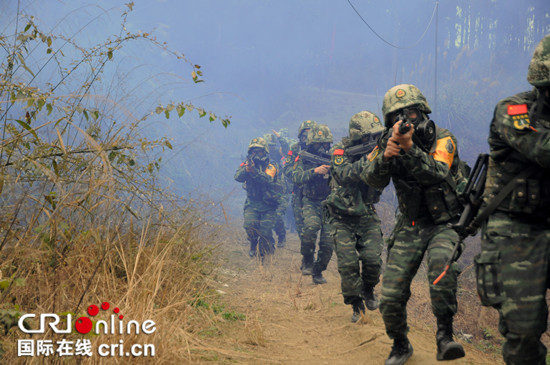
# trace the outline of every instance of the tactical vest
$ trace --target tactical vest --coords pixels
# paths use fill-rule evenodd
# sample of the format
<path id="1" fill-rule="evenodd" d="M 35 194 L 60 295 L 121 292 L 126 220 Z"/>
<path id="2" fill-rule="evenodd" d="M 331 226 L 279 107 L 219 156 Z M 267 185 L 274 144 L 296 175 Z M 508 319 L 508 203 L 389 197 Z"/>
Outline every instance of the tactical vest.
<path id="1" fill-rule="evenodd" d="M 333 176 L 331 180 L 331 193 L 327 198 L 325 204 L 330 215 L 339 219 L 345 219 L 349 217 L 359 217 L 368 214 L 375 209 L 373 205 L 379 201 L 382 191 L 371 187 L 363 182 L 359 182 L 355 184 L 340 185 L 336 176 Z M 350 147 L 350 143 L 343 143 L 335 146 L 334 149 Z M 362 156 L 357 156 L 354 160 L 358 160 Z"/>
<path id="2" fill-rule="evenodd" d="M 550 211 L 550 171 L 539 166 L 525 158 L 521 153 L 506 144 L 491 128 L 488 141 L 491 149 L 487 177 L 483 199 L 486 205 L 511 181 L 515 179 L 513 191 L 497 206 L 496 210 L 508 213 L 533 217 L 529 220 L 549 217 Z M 519 105 L 526 104 L 529 111 L 536 100 L 536 93 L 532 91 L 518 94 L 506 99 L 507 104 Z M 519 173 L 530 166 L 535 166 L 532 173 L 525 178 L 518 178 Z M 536 125 L 537 121 L 530 121 L 538 131 L 544 126 Z M 533 131 L 528 133 L 537 133 Z"/>
<path id="3" fill-rule="evenodd" d="M 410 220 L 416 220 L 427 217 L 431 219 L 434 224 L 441 224 L 449 221 L 459 216 L 463 208 L 459 201 L 456 191 L 456 182 L 454 179 L 453 173 L 450 169 L 446 179 L 436 184 L 429 186 L 421 185 L 400 163 L 393 163 L 391 169 L 392 178 L 398 198 L 400 212 Z M 448 136 L 443 133 L 443 129 L 437 128 L 437 136 L 434 145 Z"/>
<path id="4" fill-rule="evenodd" d="M 330 191 L 329 180 L 328 175 L 313 174 L 313 177 L 305 184 L 301 186 L 303 196 L 304 196 L 310 199 L 319 200 L 324 200 L 329 195 Z M 303 161 L 304 170 L 316 168 L 317 166 L 308 162 Z"/>
<path id="5" fill-rule="evenodd" d="M 278 202 L 278 194 L 279 192 L 274 189 L 270 189 L 268 185 L 264 183 L 255 182 L 254 180 L 250 180 L 244 184 L 243 183 L 243 188 L 245 188 L 247 192 L 247 198 L 252 201 L 260 201 L 266 204 L 271 205 L 276 205 Z M 277 168 L 274 163 L 269 163 L 264 172 L 273 177 L 275 183 L 279 177 L 278 173 Z"/>

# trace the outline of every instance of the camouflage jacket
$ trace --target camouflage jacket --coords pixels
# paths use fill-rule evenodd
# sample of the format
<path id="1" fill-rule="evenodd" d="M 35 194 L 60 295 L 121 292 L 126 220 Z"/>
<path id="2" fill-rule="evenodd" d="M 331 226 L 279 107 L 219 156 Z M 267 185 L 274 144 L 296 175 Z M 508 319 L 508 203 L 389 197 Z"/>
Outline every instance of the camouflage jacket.
<path id="1" fill-rule="evenodd" d="M 301 195 L 301 190 L 299 186 L 293 182 L 293 175 L 295 159 L 296 159 L 301 149 L 299 143 L 295 143 L 291 145 L 283 162 L 283 169 L 285 177 L 288 182 L 292 184 L 291 188 L 291 192 L 295 194 Z"/>
<path id="2" fill-rule="evenodd" d="M 519 214 L 536 215 L 540 218 L 548 218 L 550 211 L 550 115 L 542 115 L 536 121 L 534 113 L 536 105 L 537 93 L 536 89 L 506 98 L 497 103 L 491 124 L 488 141 L 490 148 L 489 165 L 483 199 L 485 204 L 489 203 L 499 191 L 513 179 L 517 180 L 514 184 L 514 190 L 499 204 L 497 210 Z M 520 172 L 531 165 L 534 172 L 523 179 L 516 179 Z"/>
<path id="3" fill-rule="evenodd" d="M 365 165 L 369 163 L 365 156 L 351 156 L 346 153 L 346 148 L 352 145 L 349 138 L 344 138 L 341 142 L 335 145 L 331 150 L 331 191 L 329 196 L 327 197 L 326 204 L 330 214 L 336 217 L 357 216 L 367 215 L 373 211 L 372 204 L 377 203 L 380 197 L 381 191 L 371 187 L 363 182 L 360 177 L 361 172 Z"/>
<path id="4" fill-rule="evenodd" d="M 383 157 L 384 151 L 391 132 L 387 130 L 378 145 L 365 164 L 361 177 L 367 184 L 378 189 L 383 189 L 392 179 L 395 187 L 401 213 L 412 220 L 426 218 L 431 218 L 432 222 L 437 224 L 446 222 L 455 217 L 462 211 L 456 192 L 456 186 L 465 179 L 459 168 L 460 163 L 456 139 L 450 131 L 436 126 L 436 138 L 428 153 L 415 144 L 406 154 L 402 149 L 400 154 L 384 162 Z"/>
<path id="5" fill-rule="evenodd" d="M 324 200 L 330 192 L 329 181 L 329 175 L 321 175 L 314 173 L 314 169 L 319 166 L 303 160 L 298 155 L 295 160 L 292 175 L 293 183 L 301 187 L 303 196 L 311 199 L 320 200 Z"/>
<path id="6" fill-rule="evenodd" d="M 265 210 L 276 209 L 274 210 L 284 209 L 284 182 L 282 178 L 282 173 L 275 162 L 271 161 L 263 171 L 253 167 L 253 172 L 247 172 L 245 162 L 241 163 L 235 174 L 235 181 L 242 183 L 247 192 L 246 207 L 251 205 L 260 210 Z"/>

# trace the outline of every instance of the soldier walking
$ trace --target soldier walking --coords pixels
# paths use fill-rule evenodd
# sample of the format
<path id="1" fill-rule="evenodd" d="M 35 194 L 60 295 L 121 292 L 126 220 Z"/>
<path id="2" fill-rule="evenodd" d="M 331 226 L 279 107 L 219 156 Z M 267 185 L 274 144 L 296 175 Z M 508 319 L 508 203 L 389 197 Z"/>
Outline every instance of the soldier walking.
<path id="1" fill-rule="evenodd" d="M 352 305 L 353 311 L 351 322 L 356 323 L 365 310 L 364 301 L 369 310 L 376 310 L 378 306 L 378 301 L 374 292 L 374 288 L 379 281 L 380 271 L 382 262 L 381 257 L 383 242 L 379 218 L 373 205 L 379 201 L 381 190 L 374 189 L 363 182 L 359 177 L 364 163 L 368 163 L 367 156 L 375 146 L 384 129 L 378 117 L 369 111 L 362 111 L 351 118 L 349 125 L 349 135 L 331 149 L 331 192 L 326 201 L 325 207 L 331 228 L 331 235 L 336 253 L 341 282 L 341 287 L 345 304 Z M 352 147 L 365 147 L 354 153 Z"/>
<path id="2" fill-rule="evenodd" d="M 307 149 L 299 154 L 295 161 L 293 175 L 293 182 L 302 187 L 303 196 L 302 207 L 302 213 L 304 220 L 301 251 L 303 258 L 303 270 L 311 270 L 314 284 L 325 284 L 326 280 L 321 273 L 326 269 L 332 255 L 333 250 L 329 235 L 329 225 L 324 221 L 322 203 L 327 197 L 330 191 L 329 182 L 329 176 L 330 162 L 328 154 L 333 138 L 329 128 L 324 125 L 317 125 L 309 131 L 307 138 Z M 326 162 L 315 162 L 304 157 L 308 154 L 313 154 L 313 158 L 325 156 Z M 317 258 L 314 262 L 316 243 L 319 232 L 319 246 Z"/>
<path id="3" fill-rule="evenodd" d="M 483 198 L 485 206 L 481 211 L 491 213 L 482 227 L 481 253 L 475 258 L 478 292 L 483 305 L 497 308 L 500 317 L 499 330 L 506 340 L 501 351 L 506 364 L 545 365 L 547 350 L 540 339 L 547 329 L 548 308 L 546 300 L 547 289 L 550 285 L 549 271 L 550 247 L 550 119 L 550 35 L 546 35 L 537 46 L 528 69 L 527 80 L 534 88 L 499 101 L 495 108 L 488 139 L 490 150 L 487 178 Z"/>
<path id="4" fill-rule="evenodd" d="M 406 305 L 411 294 L 410 286 L 426 252 L 432 309 L 437 321 L 437 360 L 450 360 L 465 356 L 463 346 L 453 340 L 453 317 L 457 311 L 456 289 L 459 270 L 456 261 L 436 286 L 432 283 L 442 271 L 455 245 L 459 244 L 458 234 L 446 224 L 455 221 L 462 209 L 456 194 L 456 185 L 461 176 L 459 169 L 460 164 L 456 139 L 451 132 L 436 125 L 427 117 L 431 110 L 425 97 L 414 85 L 402 84 L 393 87 L 386 92 L 383 102 L 383 115 L 387 131 L 379 143 L 379 148 L 374 151 L 366 164 L 361 176 L 366 183 L 381 190 L 393 180 L 402 216 L 401 225 L 394 232 L 394 241 L 392 247 L 388 247 L 388 260 L 383 278 L 380 308 L 388 336 L 395 341 L 385 365 L 404 364 L 414 351 L 407 337 L 408 331 Z"/>

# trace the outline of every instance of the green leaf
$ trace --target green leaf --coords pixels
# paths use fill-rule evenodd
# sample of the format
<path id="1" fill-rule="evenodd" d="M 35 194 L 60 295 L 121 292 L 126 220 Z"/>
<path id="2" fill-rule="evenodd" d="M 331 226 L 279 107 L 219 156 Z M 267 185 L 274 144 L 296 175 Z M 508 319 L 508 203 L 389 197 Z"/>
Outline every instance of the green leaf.
<path id="1" fill-rule="evenodd" d="M 166 119 L 169 119 L 170 117 L 170 113 L 168 109 L 165 110 L 165 115 Z"/>
<path id="2" fill-rule="evenodd" d="M 37 105 L 37 109 L 40 111 L 45 104 L 45 99 L 41 98 L 39 100 L 38 98 Z"/>
<path id="3" fill-rule="evenodd" d="M 92 117 L 95 121 L 96 120 L 99 118 L 99 112 L 96 110 L 92 112 Z"/>
<path id="4" fill-rule="evenodd" d="M 28 23 L 24 29 L 23 33 L 24 32 L 25 32 L 29 30 L 31 26 L 31 23 Z"/>
<path id="5" fill-rule="evenodd" d="M 47 54 L 51 54 L 52 53 L 52 49 L 50 48 L 48 48 L 46 52 Z"/>
<path id="6" fill-rule="evenodd" d="M 53 110 L 53 108 L 51 104 L 49 102 L 46 106 L 48 113 L 46 114 L 50 115 Z"/>
<path id="7" fill-rule="evenodd" d="M 216 116 L 212 113 L 210 113 L 209 116 L 209 121 L 212 122 L 216 119 Z"/>
<path id="8" fill-rule="evenodd" d="M 157 114 L 159 114 L 163 112 L 164 110 L 165 109 L 161 106 L 157 106 L 159 107 L 156 107 L 155 112 Z"/>
<path id="9" fill-rule="evenodd" d="M 169 104 L 167 105 L 166 110 L 171 111 L 175 108 L 174 104 L 170 103 L 172 104 Z"/>
<path id="10" fill-rule="evenodd" d="M 47 39 L 47 43 L 48 47 L 51 47 L 52 43 L 52 41 L 51 37 L 48 37 Z"/>
<path id="11" fill-rule="evenodd" d="M 30 126 L 30 125 L 25 122 L 20 120 L 16 120 L 16 122 L 20 124 L 21 126 L 27 130 L 38 140 L 40 140 L 39 139 L 35 131 Z"/>
<path id="12" fill-rule="evenodd" d="M 206 115 L 206 111 L 205 111 L 202 109 L 197 109 L 200 118 L 204 117 Z"/>
<path id="13" fill-rule="evenodd" d="M 111 60 L 113 55 L 112 49 L 109 49 L 107 53 L 108 59 Z"/>
<path id="14" fill-rule="evenodd" d="M 173 147 L 169 141 L 167 140 L 164 141 L 164 142 L 167 147 L 171 150 L 173 149 Z"/>
<path id="15" fill-rule="evenodd" d="M 176 108 L 177 113 L 180 118 L 184 115 L 185 111 L 185 107 L 182 105 L 178 105 Z"/>
<path id="16" fill-rule="evenodd" d="M 58 176 L 59 178 L 59 173 L 58 166 L 56 160 L 53 160 L 52 162 L 52 166 L 57 177 Z"/>
<path id="17" fill-rule="evenodd" d="M 230 122 L 230 120 L 228 119 L 222 119 L 222 124 L 226 129 L 229 126 Z"/>
<path id="18" fill-rule="evenodd" d="M 82 113 L 83 113 L 84 116 L 87 121 L 89 120 L 89 117 L 87 111 L 84 109 Z"/>

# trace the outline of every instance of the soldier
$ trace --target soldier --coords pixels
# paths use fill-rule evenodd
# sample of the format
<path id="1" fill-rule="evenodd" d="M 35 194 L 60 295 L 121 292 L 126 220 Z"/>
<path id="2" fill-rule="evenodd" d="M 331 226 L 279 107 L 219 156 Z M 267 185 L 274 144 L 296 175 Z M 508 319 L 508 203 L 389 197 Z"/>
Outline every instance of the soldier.
<path id="1" fill-rule="evenodd" d="M 284 222 L 284 217 L 286 209 L 288 205 L 287 193 L 286 188 L 286 182 L 284 178 L 284 174 L 281 174 L 282 183 L 285 188 L 284 194 L 284 198 L 282 200 L 284 206 L 278 209 L 278 214 L 275 220 L 274 229 L 275 233 L 277 236 L 277 247 L 281 248 L 285 246 L 286 240 L 286 228 Z M 263 138 L 267 141 L 268 145 L 269 152 L 269 156 L 271 160 L 276 162 L 278 170 L 282 171 L 282 159 L 281 148 L 278 148 L 277 143 L 276 135 L 268 133 L 270 134 L 265 134 Z"/>
<path id="2" fill-rule="evenodd" d="M 383 241 L 379 218 L 373 205 L 378 202 L 381 191 L 368 186 L 359 177 L 367 156 L 375 146 L 384 129 L 378 117 L 369 111 L 362 111 L 352 117 L 349 123 L 349 135 L 331 149 L 331 192 L 325 204 L 331 229 L 331 235 L 336 253 L 339 271 L 341 278 L 341 286 L 345 304 L 352 305 L 353 313 L 351 321 L 355 324 L 365 310 L 363 299 L 369 310 L 376 310 L 378 306 L 378 301 L 374 293 L 374 288 L 379 281 L 380 271 L 382 262 L 381 257 Z M 350 148 L 356 146 L 367 146 L 356 153 L 350 152 Z"/>
<path id="3" fill-rule="evenodd" d="M 268 155 L 269 152 L 267 143 L 263 138 L 259 137 L 251 140 L 248 149 L 247 160 L 240 165 L 235 174 L 235 180 L 244 184 L 247 192 L 247 197 L 244 206 L 244 226 L 250 245 L 250 256 L 253 257 L 257 254 L 256 248 L 259 244 L 259 255 L 263 259 L 265 255 L 273 252 L 272 239 L 272 232 L 276 216 L 281 208 L 281 201 L 283 188 L 280 173 L 275 162 L 269 160 Z"/>
<path id="4" fill-rule="evenodd" d="M 550 227 L 550 103 L 550 35 L 546 35 L 537 46 L 528 69 L 527 81 L 534 86 L 532 90 L 514 95 L 498 102 L 495 109 L 488 140 L 490 152 L 485 189 L 483 198 L 486 211 L 492 213 L 482 228 L 481 253 L 475 258 L 478 292 L 483 305 L 497 308 L 500 317 L 499 330 L 506 340 L 501 351 L 506 364 L 546 364 L 546 348 L 541 341 L 541 336 L 547 329 L 548 306 L 545 297 L 549 287 Z"/>
<path id="5" fill-rule="evenodd" d="M 456 261 L 436 286 L 432 283 L 442 271 L 455 245 L 459 244 L 458 234 L 446 224 L 455 221 L 462 209 L 456 194 L 456 185 L 460 176 L 457 140 L 451 132 L 437 126 L 427 117 L 431 110 L 424 96 L 414 85 L 402 84 L 393 87 L 386 92 L 382 107 L 386 131 L 365 166 L 360 178 L 373 187 L 383 189 L 393 179 L 401 214 L 400 226 L 394 233 L 393 247 L 388 247 L 388 258 L 382 284 L 382 293 L 380 307 L 387 333 L 394 343 L 386 365 L 404 364 L 413 353 L 413 349 L 407 337 L 408 330 L 406 304 L 410 296 L 410 285 L 427 251 L 428 273 L 432 310 L 437 320 L 437 360 L 447 360 L 464 357 L 464 348 L 453 340 L 453 317 L 457 310 L 456 292 L 459 269 Z"/>
<path id="6" fill-rule="evenodd" d="M 326 280 L 321 273 L 326 269 L 332 255 L 333 249 L 330 241 L 329 230 L 329 225 L 323 221 L 323 214 L 322 203 L 327 197 L 330 191 L 329 182 L 329 176 L 330 162 L 328 153 L 333 139 L 332 135 L 328 127 L 324 125 L 317 125 L 309 131 L 305 151 L 301 151 L 294 163 L 293 182 L 302 187 L 303 198 L 302 203 L 302 214 L 304 218 L 304 224 L 302 232 L 302 240 L 301 253 L 303 257 L 303 270 L 312 269 L 312 279 L 315 284 L 325 284 Z M 319 247 L 316 260 L 314 264 L 315 249 L 318 232 L 319 234 Z M 320 157 L 326 159 L 325 163 L 312 160 Z"/>
<path id="7" fill-rule="evenodd" d="M 293 172 L 294 162 L 300 151 L 306 149 L 307 135 L 312 127 L 316 125 L 315 121 L 308 120 L 301 123 L 298 132 L 298 142 L 291 145 L 284 162 L 284 166 L 283 166 L 285 177 L 292 182 L 293 178 L 292 176 Z M 301 242 L 301 247 L 303 247 L 302 232 L 303 227 L 302 204 L 302 190 L 300 186 L 293 183 L 292 192 L 292 198 L 291 202 L 295 219 L 296 229 Z M 303 260 L 301 268 L 303 275 L 312 275 L 312 266 L 305 266 Z"/>

